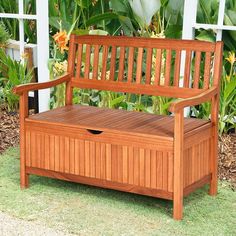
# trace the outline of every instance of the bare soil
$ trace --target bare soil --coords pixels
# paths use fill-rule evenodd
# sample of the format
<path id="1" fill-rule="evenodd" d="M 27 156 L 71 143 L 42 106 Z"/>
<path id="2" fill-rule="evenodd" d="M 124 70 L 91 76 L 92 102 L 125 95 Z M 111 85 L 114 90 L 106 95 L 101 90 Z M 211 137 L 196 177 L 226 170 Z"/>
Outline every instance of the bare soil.
<path id="1" fill-rule="evenodd" d="M 219 167 L 218 174 L 220 179 L 229 181 L 232 185 L 232 189 L 236 189 L 236 133 L 230 134 L 225 134 L 221 137 L 219 137 Z M 0 154 L 10 147 L 19 145 L 19 113 L 9 113 L 4 110 L 0 110 Z"/>

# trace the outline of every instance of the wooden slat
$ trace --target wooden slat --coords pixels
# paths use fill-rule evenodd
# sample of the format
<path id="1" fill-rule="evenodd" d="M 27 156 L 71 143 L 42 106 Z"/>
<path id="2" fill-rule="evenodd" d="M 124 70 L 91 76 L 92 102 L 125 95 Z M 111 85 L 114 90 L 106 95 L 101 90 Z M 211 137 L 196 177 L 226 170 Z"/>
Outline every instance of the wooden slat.
<path id="1" fill-rule="evenodd" d="M 49 162 L 50 148 L 49 141 L 50 143 L 49 135 L 47 134 L 45 134 L 45 169 L 49 169 Z M 32 134 L 34 133 L 31 133 L 31 140 L 32 138 Z M 31 165 L 33 166 L 33 162 Z M 31 154 L 32 156 L 32 153 Z M 32 158 L 31 159 L 32 161 Z"/>
<path id="2" fill-rule="evenodd" d="M 110 91 L 119 92 L 125 92 L 135 94 L 143 94 L 157 96 L 163 96 L 175 98 L 187 98 L 198 95 L 206 90 L 202 89 L 184 88 L 178 88 L 171 86 L 158 86 L 139 84 L 131 84 L 123 82 L 113 81 L 98 81 L 82 80 L 76 81 L 74 78 L 72 81 L 72 86 L 82 88 L 94 89 Z"/>
<path id="3" fill-rule="evenodd" d="M 157 176 L 157 152 L 155 150 L 151 150 L 151 188 L 155 188 L 154 189 L 158 186 L 156 186 Z"/>
<path id="4" fill-rule="evenodd" d="M 145 187 L 150 188 L 151 186 L 151 153 L 150 149 L 145 149 Z"/>
<path id="5" fill-rule="evenodd" d="M 133 79 L 133 75 L 134 59 L 134 47 L 130 47 L 129 49 L 128 64 L 128 83 L 131 83 Z"/>
<path id="6" fill-rule="evenodd" d="M 90 145 L 89 141 L 85 141 L 84 155 L 85 157 L 84 163 L 85 167 L 85 176 L 90 177 Z"/>
<path id="7" fill-rule="evenodd" d="M 70 39 L 68 59 L 68 72 L 72 74 L 73 75 L 74 75 L 75 69 L 75 64 L 76 48 L 77 48 L 76 41 L 76 37 L 75 35 L 71 35 Z"/>
<path id="8" fill-rule="evenodd" d="M 139 148 L 135 147 L 134 148 L 133 150 L 134 154 L 133 152 L 134 156 L 133 162 L 134 176 L 134 185 L 140 186 L 139 185 L 139 180 L 140 176 L 139 169 L 139 161 L 140 163 L 139 159 L 140 155 L 139 157 Z"/>
<path id="9" fill-rule="evenodd" d="M 138 52 L 137 63 L 136 78 L 136 84 L 140 84 L 142 79 L 142 73 L 143 57 L 143 48 L 138 48 Z"/>
<path id="10" fill-rule="evenodd" d="M 122 47 L 133 47 L 134 45 L 139 48 L 158 48 L 162 49 L 181 50 L 191 50 L 195 49 L 197 51 L 204 51 L 213 52 L 215 49 L 215 43 L 206 42 L 202 41 L 186 40 L 164 39 L 148 38 L 143 38 L 120 36 L 98 36 L 86 35 L 84 36 L 76 36 L 76 43 L 80 43 L 93 45 L 97 44 L 102 45 Z"/>
<path id="11" fill-rule="evenodd" d="M 80 158 L 80 153 L 79 148 L 80 150 L 79 145 L 79 140 L 77 139 L 75 139 L 75 173 L 76 175 L 80 175 L 80 170 L 79 168 L 80 160 L 81 156 Z"/>
<path id="12" fill-rule="evenodd" d="M 161 70 L 162 66 L 162 51 L 161 49 L 157 49 L 156 52 L 156 61 L 155 76 L 155 80 L 154 84 L 156 85 L 160 85 Z"/>
<path id="13" fill-rule="evenodd" d="M 112 166 L 111 164 L 112 172 L 111 170 L 112 177 L 112 181 L 117 182 L 118 180 L 118 153 L 117 155 L 118 150 L 118 146 L 116 145 L 112 145 L 111 152 L 112 159 L 111 160 Z"/>
<path id="14" fill-rule="evenodd" d="M 191 62 L 192 52 L 190 51 L 186 51 L 185 64 L 184 80 L 184 86 L 185 88 L 189 88 L 190 82 L 190 78 Z"/>
<path id="15" fill-rule="evenodd" d="M 59 162 L 60 164 L 59 171 L 62 172 L 64 172 L 65 164 L 65 138 L 64 136 L 60 136 L 60 158 L 59 156 L 60 160 Z M 46 138 L 45 140 L 45 146 L 46 144 Z"/>
<path id="16" fill-rule="evenodd" d="M 85 174 L 85 142 L 84 140 L 80 140 L 79 143 L 79 154 L 80 158 L 79 161 L 80 159 L 79 166 L 79 171 L 81 176 L 84 176 Z"/>
<path id="17" fill-rule="evenodd" d="M 49 153 L 50 151 L 49 156 L 49 169 L 51 170 L 55 170 L 55 137 L 54 135 L 50 135 L 50 149 Z"/>
<path id="18" fill-rule="evenodd" d="M 120 49 L 120 53 L 119 66 L 118 80 L 121 81 L 123 80 L 124 76 L 124 71 L 125 55 L 125 47 L 121 47 Z"/>
<path id="19" fill-rule="evenodd" d="M 101 78 L 102 80 L 106 80 L 107 65 L 108 55 L 108 46 L 103 46 L 103 50 L 102 63 L 102 74 Z"/>
<path id="20" fill-rule="evenodd" d="M 79 79 L 81 75 L 82 58 L 83 50 L 83 46 L 84 45 L 80 44 L 78 46 L 78 54 L 77 58 L 76 73 L 76 79 Z"/>
<path id="21" fill-rule="evenodd" d="M 96 143 L 92 141 L 92 143 L 90 140 L 89 145 L 89 164 L 90 168 L 89 175 L 90 177 L 95 178 L 96 176 L 96 157 L 95 159 L 96 155 L 95 157 L 96 153 Z"/>
<path id="22" fill-rule="evenodd" d="M 152 63 L 152 56 L 153 50 L 150 48 L 147 49 L 146 64 L 146 84 L 151 84 L 151 79 Z"/>
<path id="23" fill-rule="evenodd" d="M 73 174 L 75 173 L 75 142 L 73 141 L 76 141 L 72 138 L 71 137 L 69 143 L 70 148 L 69 146 L 70 151 L 69 152 L 69 163 L 70 163 L 69 165 L 70 173 Z"/>
<path id="24" fill-rule="evenodd" d="M 95 174 L 96 178 L 101 178 L 101 143 L 97 142 L 96 141 L 95 154 L 95 172 L 96 170 Z"/>
<path id="25" fill-rule="evenodd" d="M 65 137 L 65 154 L 64 159 L 65 157 L 64 166 L 65 164 L 64 168 L 64 172 L 66 173 L 69 173 L 70 171 L 70 159 L 68 154 L 70 153 L 70 139 L 67 137 Z"/>
<path id="26" fill-rule="evenodd" d="M 166 58 L 165 73 L 165 81 L 164 85 L 167 86 L 171 85 L 170 84 L 171 67 L 172 52 L 171 50 L 166 50 Z"/>
<path id="27" fill-rule="evenodd" d="M 91 45 L 88 45 L 87 43 L 86 48 L 86 52 L 85 67 L 85 78 L 88 79 L 89 79 L 90 69 L 91 52 Z"/>
<path id="28" fill-rule="evenodd" d="M 200 73 L 201 57 L 201 52 L 199 51 L 196 52 L 195 60 L 194 75 L 194 79 L 193 88 L 199 88 Z"/>
<path id="29" fill-rule="evenodd" d="M 144 187 L 145 185 L 145 149 L 141 149 L 143 148 L 139 149 L 139 175 L 140 181 L 139 179 L 140 186 Z"/>
<path id="30" fill-rule="evenodd" d="M 128 147 L 128 167 L 129 165 L 128 171 L 129 169 L 128 175 L 128 179 L 129 177 L 128 182 L 130 184 L 134 184 L 134 166 L 133 168 L 134 156 L 133 147 Z"/>
<path id="31" fill-rule="evenodd" d="M 111 147 L 113 147 L 109 144 L 106 144 L 106 180 L 111 181 L 112 177 L 112 172 L 111 174 L 112 168 L 112 164 L 111 149 L 112 151 Z"/>
<path id="32" fill-rule="evenodd" d="M 95 45 L 94 48 L 94 55 L 93 70 L 93 79 L 98 79 L 98 73 L 99 57 L 99 45 Z"/>
<path id="33" fill-rule="evenodd" d="M 106 145 L 103 143 L 101 143 L 101 179 L 105 180 L 106 178 Z"/>
<path id="34" fill-rule="evenodd" d="M 205 60 L 204 75 L 204 83 L 203 87 L 204 89 L 208 89 L 210 86 L 210 79 L 211 63 L 211 52 L 207 52 L 205 56 Z"/>
<path id="35" fill-rule="evenodd" d="M 118 145 L 117 154 L 118 161 L 117 168 L 118 177 L 117 180 L 119 183 L 123 183 L 123 150 L 122 145 Z"/>
<path id="36" fill-rule="evenodd" d="M 174 79 L 174 86 L 178 87 L 179 85 L 180 73 L 181 57 L 181 50 L 177 50 L 176 53 L 175 60 Z"/>
<path id="37" fill-rule="evenodd" d="M 163 187 L 163 182 L 167 180 L 164 180 L 163 175 L 164 175 L 163 171 L 164 167 L 164 162 L 163 158 L 164 160 L 163 153 L 161 152 L 157 152 L 156 161 L 156 167 L 157 171 L 156 172 L 156 188 L 158 189 L 162 189 Z"/>
<path id="38" fill-rule="evenodd" d="M 38 133 L 36 133 L 36 167 L 40 168 L 41 151 L 41 135 Z"/>
<path id="39" fill-rule="evenodd" d="M 59 136 L 55 136 L 55 171 L 59 171 L 60 169 L 60 140 Z M 44 146 L 43 144 L 42 146 Z"/>
<path id="40" fill-rule="evenodd" d="M 128 183 L 128 172 L 129 174 L 128 165 L 128 148 L 127 146 L 123 146 L 123 151 L 122 155 L 123 159 L 123 183 Z"/>
<path id="41" fill-rule="evenodd" d="M 169 192 L 173 192 L 173 153 L 169 152 L 168 155 L 168 190 Z"/>
<path id="42" fill-rule="evenodd" d="M 111 54 L 110 67 L 110 75 L 109 79 L 110 81 L 114 81 L 115 79 L 116 63 L 116 59 L 117 49 L 114 45 L 112 48 Z"/>

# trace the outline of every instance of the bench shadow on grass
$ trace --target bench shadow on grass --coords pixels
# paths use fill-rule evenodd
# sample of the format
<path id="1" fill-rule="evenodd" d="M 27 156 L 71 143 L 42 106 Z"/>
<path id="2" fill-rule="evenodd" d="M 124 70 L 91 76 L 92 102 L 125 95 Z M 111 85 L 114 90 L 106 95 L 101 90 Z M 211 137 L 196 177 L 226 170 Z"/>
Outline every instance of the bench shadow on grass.
<path id="1" fill-rule="evenodd" d="M 136 207 L 141 207 L 151 211 L 155 210 L 164 215 L 168 217 L 172 218 L 173 202 L 169 200 L 136 194 L 109 189 L 102 188 L 83 184 L 76 183 L 39 176 L 31 175 L 30 178 L 30 187 L 35 186 L 33 185 L 55 189 L 58 191 L 64 191 L 74 193 L 80 193 L 84 195 L 92 196 L 94 198 L 101 199 L 118 203 L 133 205 Z M 208 186 L 204 186 L 188 196 L 184 198 L 184 207 L 194 204 L 204 198 L 208 193 Z"/>

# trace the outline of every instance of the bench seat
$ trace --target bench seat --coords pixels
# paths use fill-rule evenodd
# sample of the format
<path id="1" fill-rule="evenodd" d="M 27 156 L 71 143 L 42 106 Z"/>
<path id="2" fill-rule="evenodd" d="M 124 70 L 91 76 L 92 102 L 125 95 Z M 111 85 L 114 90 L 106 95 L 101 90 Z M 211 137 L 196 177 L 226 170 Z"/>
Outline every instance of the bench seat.
<path id="1" fill-rule="evenodd" d="M 90 106 L 72 105 L 67 106 L 34 115 L 29 116 L 25 121 L 31 122 L 44 123 L 49 125 L 51 124 L 64 126 L 81 128 L 96 132 L 97 131 L 108 131 L 130 133 L 137 135 L 143 135 L 170 138 L 174 138 L 174 117 L 170 116 L 164 116 L 139 112 L 134 112 L 115 109 L 99 108 Z M 188 134 L 197 129 L 199 130 L 211 126 L 211 122 L 207 120 L 188 118 L 184 118 L 184 134 Z"/>

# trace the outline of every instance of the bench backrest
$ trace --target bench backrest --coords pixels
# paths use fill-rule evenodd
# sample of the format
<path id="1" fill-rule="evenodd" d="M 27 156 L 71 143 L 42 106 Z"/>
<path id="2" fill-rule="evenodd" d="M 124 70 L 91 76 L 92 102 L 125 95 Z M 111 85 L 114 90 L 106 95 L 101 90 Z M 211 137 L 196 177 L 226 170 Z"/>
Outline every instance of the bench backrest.
<path id="1" fill-rule="evenodd" d="M 178 98 L 186 98 L 196 95 L 213 86 L 219 86 L 221 71 L 222 43 L 220 42 L 214 43 L 190 40 L 178 40 L 145 38 L 139 38 L 119 36 L 80 36 L 72 35 L 70 40 L 68 72 L 74 74 L 70 85 L 73 87 L 86 88 L 138 94 L 145 94 L 159 96 L 164 96 Z M 180 74 L 181 63 L 184 63 L 184 75 L 181 79 Z"/>

